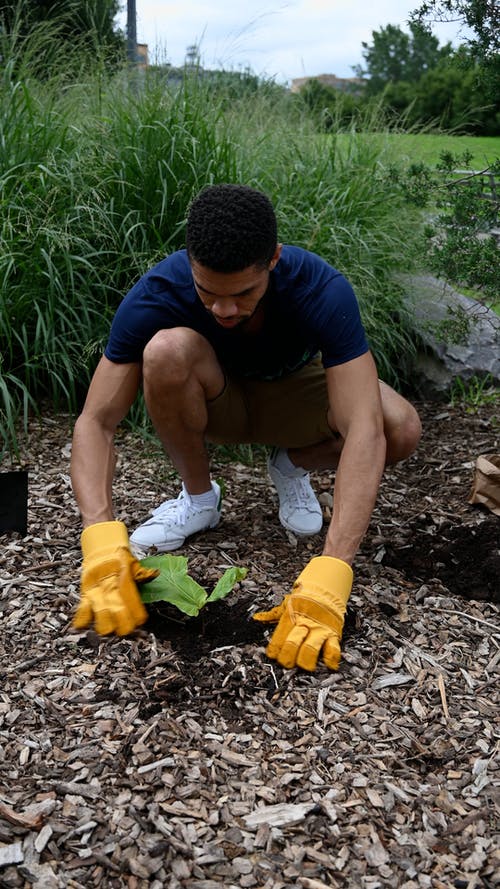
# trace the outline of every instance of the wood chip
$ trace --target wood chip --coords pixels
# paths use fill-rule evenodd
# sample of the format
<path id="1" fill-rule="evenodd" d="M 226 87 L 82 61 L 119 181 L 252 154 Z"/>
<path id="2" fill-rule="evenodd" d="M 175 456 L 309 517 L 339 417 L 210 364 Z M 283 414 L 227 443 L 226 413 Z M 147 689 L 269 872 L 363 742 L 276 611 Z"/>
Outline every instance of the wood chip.
<path id="1" fill-rule="evenodd" d="M 245 822 L 247 826 L 253 828 L 265 823 L 275 827 L 294 824 L 303 820 L 309 812 L 315 808 L 315 803 L 298 803 L 296 804 L 280 804 L 265 807 L 255 810 L 244 818 Z"/>
<path id="2" fill-rule="evenodd" d="M 20 842 L 14 843 L 7 846 L 0 846 L 0 867 L 4 867 L 13 864 L 17 864 L 22 862 L 24 858 L 22 847 L 22 845 Z"/>
<path id="3" fill-rule="evenodd" d="M 414 676 L 406 673 L 393 673 L 389 674 L 385 674 L 376 678 L 372 683 L 372 689 L 378 690 L 389 687 L 394 686 L 404 685 L 414 681 Z"/>

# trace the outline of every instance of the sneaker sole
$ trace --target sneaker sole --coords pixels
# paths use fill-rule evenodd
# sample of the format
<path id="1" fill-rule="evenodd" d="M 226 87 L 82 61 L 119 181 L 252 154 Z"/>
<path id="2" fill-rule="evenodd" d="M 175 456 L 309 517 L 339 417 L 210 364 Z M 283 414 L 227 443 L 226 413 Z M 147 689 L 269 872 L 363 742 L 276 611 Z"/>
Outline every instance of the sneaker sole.
<path id="1" fill-rule="evenodd" d="M 279 511 L 279 519 L 280 523 L 285 529 L 290 531 L 297 536 L 302 537 L 306 537 L 313 536 L 321 531 L 323 527 L 323 519 L 316 529 L 312 530 L 300 530 L 294 527 L 285 520 Z"/>

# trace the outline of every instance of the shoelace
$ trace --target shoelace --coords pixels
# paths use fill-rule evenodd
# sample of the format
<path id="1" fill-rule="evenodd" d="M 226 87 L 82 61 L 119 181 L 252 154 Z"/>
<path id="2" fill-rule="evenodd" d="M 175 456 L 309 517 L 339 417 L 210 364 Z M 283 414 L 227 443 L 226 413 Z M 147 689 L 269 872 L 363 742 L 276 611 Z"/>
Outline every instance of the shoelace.
<path id="1" fill-rule="evenodd" d="M 182 490 L 176 499 L 167 501 L 156 513 L 149 521 L 155 521 L 167 519 L 171 519 L 174 524 L 182 524 L 187 519 L 189 507 L 192 507 L 192 502 L 188 492 Z"/>
<path id="2" fill-rule="evenodd" d="M 311 499 L 311 494 L 309 482 L 309 475 L 307 474 L 303 476 L 286 477 L 287 496 L 291 503 L 295 504 L 302 508 L 311 509 L 309 504 Z"/>
<path id="3" fill-rule="evenodd" d="M 207 511 L 208 506 L 198 507 L 195 506 L 189 493 L 182 489 L 177 498 L 167 501 L 152 517 L 149 521 L 169 519 L 176 525 L 182 525 L 193 513 Z"/>

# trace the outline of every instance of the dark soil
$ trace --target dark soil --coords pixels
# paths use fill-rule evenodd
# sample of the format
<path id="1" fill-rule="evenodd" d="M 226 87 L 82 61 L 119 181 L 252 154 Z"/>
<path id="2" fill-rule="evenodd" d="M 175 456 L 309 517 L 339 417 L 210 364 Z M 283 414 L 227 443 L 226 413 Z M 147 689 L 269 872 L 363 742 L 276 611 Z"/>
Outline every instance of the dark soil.
<path id="1" fill-rule="evenodd" d="M 186 662 L 197 662 L 200 658 L 221 646 L 255 643 L 262 644 L 265 634 L 263 625 L 251 620 L 249 616 L 252 606 L 252 600 L 240 598 L 230 605 L 223 601 L 215 602 L 206 606 L 197 617 L 183 617 L 175 606 L 158 604 L 148 606 L 149 618 L 145 628 L 159 639 L 169 640 L 171 646 Z"/>
<path id="2" fill-rule="evenodd" d="M 402 572 L 408 580 L 425 582 L 437 578 L 451 593 L 473 599 L 498 603 L 500 599 L 500 520 L 493 515 L 485 518 L 480 525 L 473 527 L 450 524 L 440 529 L 439 535 L 429 531 L 429 524 L 424 518 L 414 522 L 412 542 L 399 548 L 388 545 L 382 563 Z"/>
<path id="3" fill-rule="evenodd" d="M 243 594 L 231 604 L 221 601 L 210 604 L 196 617 L 183 617 L 175 607 L 167 604 L 148 605 L 149 619 L 144 629 L 154 634 L 157 639 L 168 640 L 172 649 L 186 662 L 195 664 L 203 657 L 220 647 L 251 644 L 264 645 L 269 630 L 262 623 L 251 620 L 254 599 Z M 356 621 L 354 608 L 350 606 L 347 611 L 343 636 L 345 640 L 354 633 Z"/>

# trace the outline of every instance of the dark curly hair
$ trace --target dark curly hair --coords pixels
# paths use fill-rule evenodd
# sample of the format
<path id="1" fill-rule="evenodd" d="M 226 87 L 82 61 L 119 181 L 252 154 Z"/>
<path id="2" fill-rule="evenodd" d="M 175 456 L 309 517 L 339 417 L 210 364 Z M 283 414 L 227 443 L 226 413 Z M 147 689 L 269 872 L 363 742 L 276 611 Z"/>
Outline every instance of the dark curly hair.
<path id="1" fill-rule="evenodd" d="M 186 242 L 189 259 L 214 271 L 227 273 L 236 272 L 252 266 L 267 267 L 274 256 L 277 244 L 277 223 L 273 206 L 266 195 L 248 186 L 233 184 L 219 184 L 204 188 L 193 201 L 189 210 L 187 222 Z"/>

